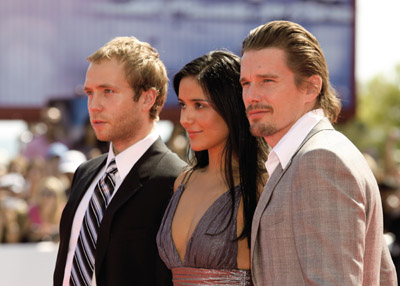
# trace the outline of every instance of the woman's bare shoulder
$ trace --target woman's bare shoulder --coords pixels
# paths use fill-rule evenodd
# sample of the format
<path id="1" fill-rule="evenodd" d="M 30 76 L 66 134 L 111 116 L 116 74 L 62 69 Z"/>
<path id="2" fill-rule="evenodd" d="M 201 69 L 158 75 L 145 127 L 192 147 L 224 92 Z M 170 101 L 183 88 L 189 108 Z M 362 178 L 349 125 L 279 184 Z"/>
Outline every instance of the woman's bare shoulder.
<path id="1" fill-rule="evenodd" d="M 174 183 L 174 192 L 176 191 L 179 186 L 179 185 L 183 184 L 185 180 L 187 181 L 189 175 L 190 177 L 190 173 L 194 172 L 195 171 L 191 169 L 187 170 L 186 170 L 179 174 Z"/>

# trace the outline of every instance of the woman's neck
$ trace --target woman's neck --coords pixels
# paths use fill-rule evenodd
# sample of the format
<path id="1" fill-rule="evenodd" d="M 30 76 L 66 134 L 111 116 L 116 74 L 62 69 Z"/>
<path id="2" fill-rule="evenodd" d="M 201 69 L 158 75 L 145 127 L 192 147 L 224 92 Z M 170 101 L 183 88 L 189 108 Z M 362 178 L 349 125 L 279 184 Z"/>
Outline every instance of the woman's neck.
<path id="1" fill-rule="evenodd" d="M 225 182 L 225 167 L 226 169 L 225 162 L 226 158 L 222 151 L 218 152 L 210 152 L 210 149 L 208 153 L 209 157 L 209 165 L 203 170 L 206 172 L 220 176 Z M 233 174 L 234 181 L 234 185 L 236 185 L 240 183 L 239 172 L 239 166 L 237 160 L 233 157 L 231 161 Z"/>

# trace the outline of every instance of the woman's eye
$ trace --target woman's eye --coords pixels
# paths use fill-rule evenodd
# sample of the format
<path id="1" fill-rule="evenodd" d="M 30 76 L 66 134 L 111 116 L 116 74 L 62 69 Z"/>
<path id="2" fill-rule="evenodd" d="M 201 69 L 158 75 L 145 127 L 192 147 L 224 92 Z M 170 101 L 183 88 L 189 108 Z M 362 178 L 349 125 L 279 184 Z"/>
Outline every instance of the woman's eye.
<path id="1" fill-rule="evenodd" d="M 186 106 L 183 102 L 179 102 L 178 104 L 180 108 L 180 109 L 184 109 Z"/>
<path id="2" fill-rule="evenodd" d="M 205 107 L 205 105 L 201 103 L 195 103 L 195 108 L 197 109 L 201 109 Z"/>

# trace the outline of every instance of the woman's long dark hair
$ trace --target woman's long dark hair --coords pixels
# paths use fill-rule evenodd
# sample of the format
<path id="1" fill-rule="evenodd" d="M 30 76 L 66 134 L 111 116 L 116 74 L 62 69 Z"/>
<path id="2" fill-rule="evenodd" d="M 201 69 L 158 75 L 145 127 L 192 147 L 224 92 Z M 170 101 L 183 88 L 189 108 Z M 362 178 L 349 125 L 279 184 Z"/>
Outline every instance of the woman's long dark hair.
<path id="1" fill-rule="evenodd" d="M 242 239 L 247 237 L 250 245 L 251 226 L 253 215 L 256 207 L 258 195 L 257 194 L 258 187 L 263 183 L 264 163 L 266 159 L 266 145 L 262 138 L 253 137 L 250 132 L 248 119 L 246 118 L 245 107 L 242 98 L 242 88 L 239 82 L 240 74 L 240 58 L 236 55 L 229 51 L 224 50 L 214 51 L 195 59 L 186 65 L 174 76 L 173 82 L 174 90 L 179 98 L 179 86 L 182 79 L 186 77 L 192 77 L 196 79 L 204 92 L 211 105 L 223 119 L 228 127 L 229 131 L 229 135 L 223 153 L 225 160 L 221 165 L 225 171 L 225 180 L 229 188 L 232 200 L 232 211 L 234 207 L 236 199 L 234 189 L 233 158 L 237 158 L 239 165 L 240 185 L 241 197 L 243 198 L 244 212 L 244 227 L 243 231 L 238 238 Z M 209 163 L 208 150 L 194 151 L 194 157 L 191 161 L 193 170 L 206 167 Z"/>

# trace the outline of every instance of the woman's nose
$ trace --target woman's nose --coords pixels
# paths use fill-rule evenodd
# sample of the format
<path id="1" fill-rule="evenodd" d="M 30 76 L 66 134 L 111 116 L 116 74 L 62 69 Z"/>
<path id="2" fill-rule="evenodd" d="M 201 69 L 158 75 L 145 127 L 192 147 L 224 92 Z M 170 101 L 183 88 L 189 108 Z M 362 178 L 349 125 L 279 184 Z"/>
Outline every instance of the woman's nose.
<path id="1" fill-rule="evenodd" d="M 180 122 L 183 127 L 188 126 L 192 123 L 193 123 L 193 114 L 187 109 L 181 109 L 180 118 Z"/>

